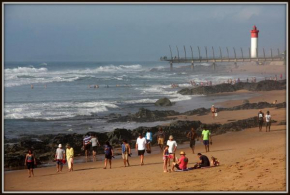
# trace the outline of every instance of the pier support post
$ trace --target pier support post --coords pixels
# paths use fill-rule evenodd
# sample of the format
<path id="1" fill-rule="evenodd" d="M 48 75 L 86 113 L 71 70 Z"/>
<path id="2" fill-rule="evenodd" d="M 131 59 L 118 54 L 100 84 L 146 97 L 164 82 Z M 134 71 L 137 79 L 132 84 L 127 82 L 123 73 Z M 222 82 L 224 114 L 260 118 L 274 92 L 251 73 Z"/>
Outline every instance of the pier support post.
<path id="1" fill-rule="evenodd" d="M 194 68 L 194 62 L 192 60 L 191 65 L 191 69 L 193 72 Z"/>
<path id="2" fill-rule="evenodd" d="M 238 68 L 237 63 L 238 62 L 234 62 L 235 68 Z"/>
<path id="3" fill-rule="evenodd" d="M 170 65 L 170 71 L 174 70 L 173 69 L 173 64 L 171 60 Z"/>
<path id="4" fill-rule="evenodd" d="M 216 68 L 216 63 L 214 61 L 213 65 L 213 69 L 215 72 Z"/>

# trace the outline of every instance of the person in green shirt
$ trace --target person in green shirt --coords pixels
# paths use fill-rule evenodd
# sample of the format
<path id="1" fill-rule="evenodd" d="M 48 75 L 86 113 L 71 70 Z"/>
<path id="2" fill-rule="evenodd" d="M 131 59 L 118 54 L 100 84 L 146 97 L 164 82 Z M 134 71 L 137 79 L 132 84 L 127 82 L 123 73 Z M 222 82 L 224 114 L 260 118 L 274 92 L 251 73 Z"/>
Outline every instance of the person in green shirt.
<path id="1" fill-rule="evenodd" d="M 206 153 L 207 152 L 209 152 L 209 143 L 213 143 L 212 142 L 212 139 L 211 134 L 209 130 L 206 130 L 206 125 L 204 125 L 203 128 L 202 135 L 203 143 L 205 146 Z M 210 142 L 209 141 L 210 139 Z"/>

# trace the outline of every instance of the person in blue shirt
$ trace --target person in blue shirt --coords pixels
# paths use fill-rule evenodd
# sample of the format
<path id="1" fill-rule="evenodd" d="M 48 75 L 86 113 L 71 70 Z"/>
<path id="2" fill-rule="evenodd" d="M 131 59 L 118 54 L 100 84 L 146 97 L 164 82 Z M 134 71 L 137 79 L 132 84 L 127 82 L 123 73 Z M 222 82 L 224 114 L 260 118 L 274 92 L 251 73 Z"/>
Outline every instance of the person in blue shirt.
<path id="1" fill-rule="evenodd" d="M 151 130 L 147 130 L 146 136 L 145 136 L 147 144 L 146 143 L 147 153 L 151 153 L 151 148 L 152 136 L 152 132 L 149 131 Z"/>
<path id="2" fill-rule="evenodd" d="M 107 161 L 109 161 L 110 167 L 111 170 L 111 161 L 112 157 L 114 157 L 113 153 L 113 149 L 109 142 L 107 141 L 105 145 L 105 150 L 104 148 L 105 156 L 105 164 L 104 169 L 108 168 L 107 167 Z"/>

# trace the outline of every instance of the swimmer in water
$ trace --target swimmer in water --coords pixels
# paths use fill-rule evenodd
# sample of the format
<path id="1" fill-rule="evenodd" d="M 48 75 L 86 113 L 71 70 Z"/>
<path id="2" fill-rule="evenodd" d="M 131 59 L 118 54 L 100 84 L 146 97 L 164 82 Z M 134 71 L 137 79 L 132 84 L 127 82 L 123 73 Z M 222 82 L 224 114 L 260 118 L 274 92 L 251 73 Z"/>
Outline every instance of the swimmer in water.
<path id="1" fill-rule="evenodd" d="M 33 87 L 35 86 L 31 85 L 31 89 L 35 88 Z"/>

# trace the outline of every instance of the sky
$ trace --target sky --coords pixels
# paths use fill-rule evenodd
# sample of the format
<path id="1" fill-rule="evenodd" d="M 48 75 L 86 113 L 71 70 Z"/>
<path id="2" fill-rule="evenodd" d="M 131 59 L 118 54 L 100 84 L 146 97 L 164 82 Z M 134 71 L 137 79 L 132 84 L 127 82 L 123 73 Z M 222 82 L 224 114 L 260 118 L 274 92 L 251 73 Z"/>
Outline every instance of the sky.
<path id="1" fill-rule="evenodd" d="M 208 55 L 212 55 L 212 47 L 214 47 L 215 55 L 219 55 L 219 46 L 224 54 L 227 46 L 233 56 L 233 46 L 239 56 L 241 48 L 247 56 L 251 41 L 250 31 L 255 24 L 259 31 L 258 45 L 260 53 L 264 47 L 266 54 L 270 54 L 270 47 L 277 53 L 277 47 L 281 51 L 285 51 L 287 28 L 286 23 L 287 15 L 286 4 L 222 4 L 215 4 L 85 4 L 4 4 L 4 61 L 124 61 L 132 61 L 136 60 L 149 61 L 157 61 L 162 56 L 170 57 L 169 44 L 172 48 L 173 56 L 177 55 L 176 45 L 179 50 L 180 56 L 184 56 L 184 45 L 186 48 L 187 56 L 191 55 L 190 48 L 192 45 L 194 56 L 198 55 L 198 45 L 201 50 L 201 55 L 205 56 L 205 47 L 208 47 Z"/>

